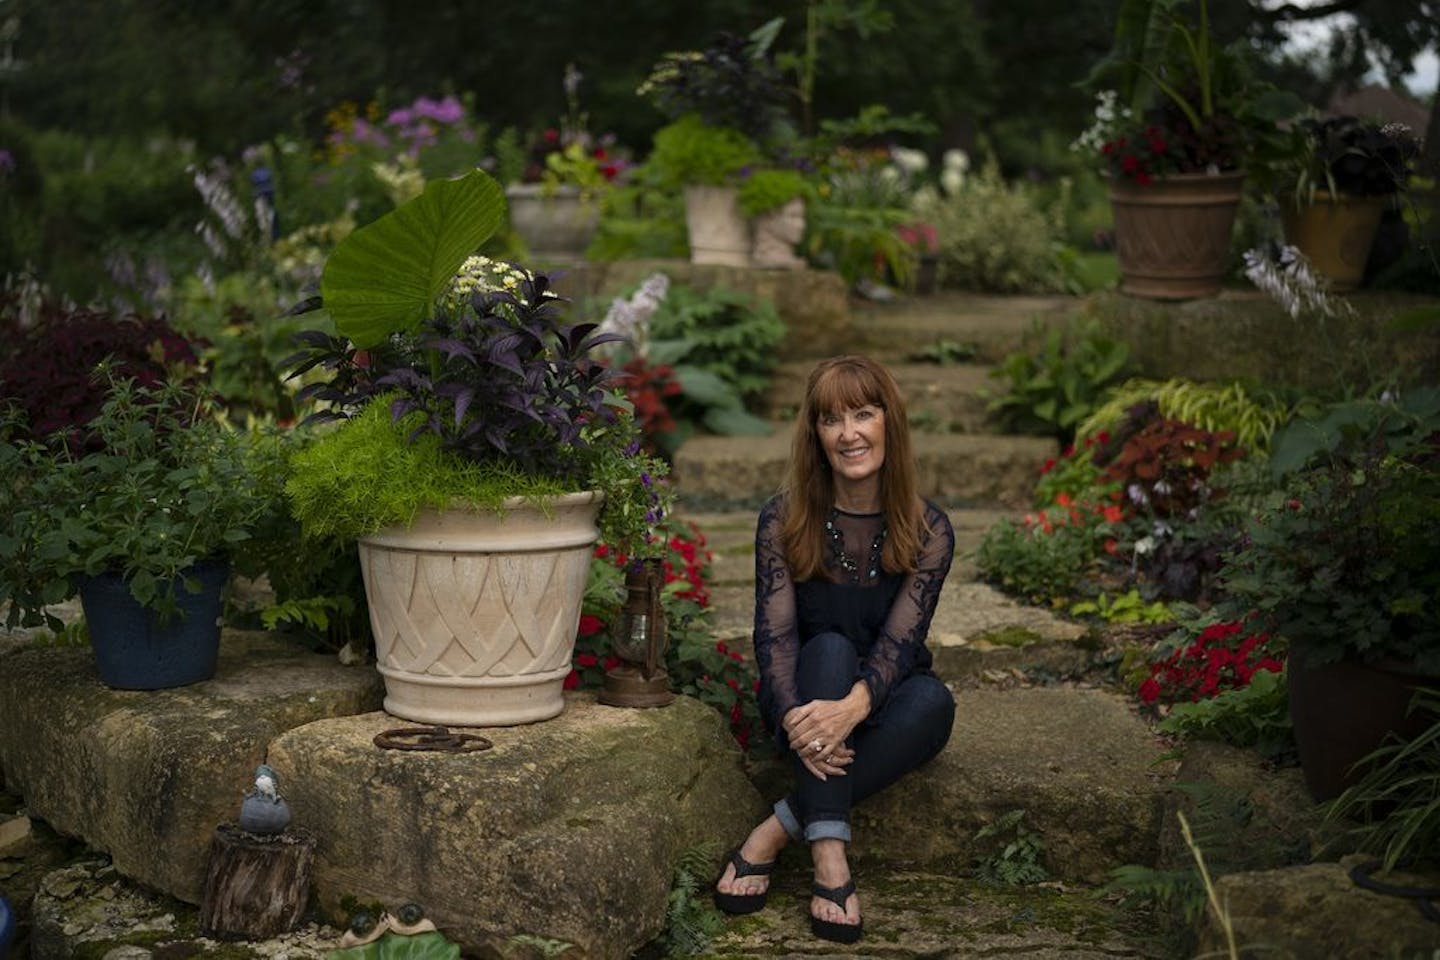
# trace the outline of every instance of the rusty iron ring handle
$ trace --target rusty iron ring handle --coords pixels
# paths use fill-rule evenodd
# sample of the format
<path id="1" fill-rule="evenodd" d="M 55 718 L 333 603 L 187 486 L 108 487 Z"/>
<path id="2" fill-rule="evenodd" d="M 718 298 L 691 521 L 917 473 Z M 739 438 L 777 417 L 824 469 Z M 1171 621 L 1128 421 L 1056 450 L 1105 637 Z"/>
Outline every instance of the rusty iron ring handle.
<path id="1" fill-rule="evenodd" d="M 372 740 L 376 747 L 383 749 L 464 753 L 476 752 L 491 749 L 494 744 L 487 738 L 473 734 L 452 732 L 444 725 L 390 729 L 377 734 Z"/>

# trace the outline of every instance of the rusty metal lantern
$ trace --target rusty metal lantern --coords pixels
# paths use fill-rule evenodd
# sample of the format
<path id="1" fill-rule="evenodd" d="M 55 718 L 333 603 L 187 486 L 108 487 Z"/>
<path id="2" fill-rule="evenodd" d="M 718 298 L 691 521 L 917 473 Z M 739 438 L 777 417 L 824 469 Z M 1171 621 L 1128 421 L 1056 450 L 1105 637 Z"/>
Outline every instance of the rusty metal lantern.
<path id="1" fill-rule="evenodd" d="M 664 581 L 662 561 L 657 558 L 631 564 L 626 576 L 626 601 L 614 625 L 612 637 L 614 653 L 623 661 L 605 673 L 599 699 L 601 703 L 614 706 L 643 708 L 669 705 L 676 698 L 669 688 L 669 677 L 663 665 L 667 641 L 665 618 L 661 603 Z"/>

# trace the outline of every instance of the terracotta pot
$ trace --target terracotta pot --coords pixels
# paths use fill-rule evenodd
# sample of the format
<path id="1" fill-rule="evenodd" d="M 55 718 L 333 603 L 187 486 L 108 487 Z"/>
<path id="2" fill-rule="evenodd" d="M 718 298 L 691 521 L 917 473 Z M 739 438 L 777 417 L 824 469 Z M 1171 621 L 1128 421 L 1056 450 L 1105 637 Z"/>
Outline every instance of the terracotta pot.
<path id="1" fill-rule="evenodd" d="M 1297 206 L 1292 200 L 1282 206 L 1282 222 L 1287 242 L 1296 247 L 1308 258 L 1315 269 L 1329 279 L 1332 289 L 1342 292 L 1355 289 L 1362 281 L 1370 251 L 1382 217 L 1390 199 L 1384 196 L 1362 197 L 1345 194 L 1334 196 L 1325 191 L 1317 191 L 1312 203 Z"/>
<path id="2" fill-rule="evenodd" d="M 1122 277 L 1121 292 L 1150 299 L 1189 299 L 1217 295 L 1227 271 L 1232 230 L 1241 195 L 1244 172 L 1216 174 L 1180 174 L 1157 178 L 1143 187 L 1128 181 L 1112 181 L 1110 193 L 1115 223 L 1116 250 Z"/>
<path id="3" fill-rule="evenodd" d="M 585 252 L 598 227 L 599 205 L 598 200 L 583 197 L 578 187 L 560 186 L 547 190 L 542 184 L 515 184 L 505 189 L 511 225 L 524 242 L 532 259 L 544 262 L 571 262 L 583 260 Z"/>
<path id="4" fill-rule="evenodd" d="M 738 189 L 730 187 L 704 186 L 685 187 L 686 221 L 692 263 L 748 267 L 751 263 L 751 237 L 749 224 L 740 212 L 738 204 Z"/>
<path id="5" fill-rule="evenodd" d="M 1332 800 L 1357 781 L 1364 771 L 1354 769 L 1356 764 L 1383 744 L 1390 735 L 1411 740 L 1439 718 L 1427 713 L 1406 711 L 1417 688 L 1440 689 L 1440 678 L 1419 674 L 1406 664 L 1390 661 L 1373 664 L 1345 661 L 1313 667 L 1306 664 L 1302 648 L 1295 644 L 1291 650 L 1287 672 L 1290 717 L 1307 787 L 1317 801 Z"/>
<path id="6" fill-rule="evenodd" d="M 507 501 L 504 515 L 460 509 L 422 512 L 410 527 L 392 527 L 360 540 L 359 550 L 379 669 L 386 683 L 385 712 L 406 720 L 451 726 L 513 725 L 552 718 L 563 711 L 562 684 L 569 673 L 601 501 L 599 492 L 558 496 L 541 509 L 518 498 Z"/>

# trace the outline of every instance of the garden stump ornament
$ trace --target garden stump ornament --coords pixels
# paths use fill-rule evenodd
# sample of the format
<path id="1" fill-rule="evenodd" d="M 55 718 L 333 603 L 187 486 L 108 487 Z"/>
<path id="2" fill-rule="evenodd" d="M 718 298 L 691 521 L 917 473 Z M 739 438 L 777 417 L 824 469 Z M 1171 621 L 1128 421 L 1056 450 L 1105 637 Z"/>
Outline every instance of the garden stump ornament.
<path id="1" fill-rule="evenodd" d="M 219 824 L 212 837 L 202 892 L 199 924 L 204 935 L 220 939 L 267 939 L 297 928 L 308 904 L 316 839 L 303 831 L 290 831 L 291 810 L 279 792 L 276 771 L 262 762 L 255 770 L 253 787 L 244 794 L 237 823 Z"/>

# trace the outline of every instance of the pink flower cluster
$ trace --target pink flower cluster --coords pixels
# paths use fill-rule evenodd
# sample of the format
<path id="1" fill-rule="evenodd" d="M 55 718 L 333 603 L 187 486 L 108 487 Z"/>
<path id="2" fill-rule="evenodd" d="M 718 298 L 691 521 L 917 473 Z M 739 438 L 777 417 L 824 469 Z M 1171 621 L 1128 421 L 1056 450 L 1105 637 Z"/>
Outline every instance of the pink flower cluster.
<path id="1" fill-rule="evenodd" d="M 1283 653 L 1275 657 L 1268 648 L 1270 637 L 1265 633 L 1245 633 L 1242 621 L 1215 623 L 1203 630 L 1191 645 L 1152 665 L 1150 675 L 1139 687 L 1139 698 L 1146 704 L 1197 701 L 1215 696 L 1222 691 L 1246 687 L 1257 671 L 1281 672 L 1284 668 Z"/>

